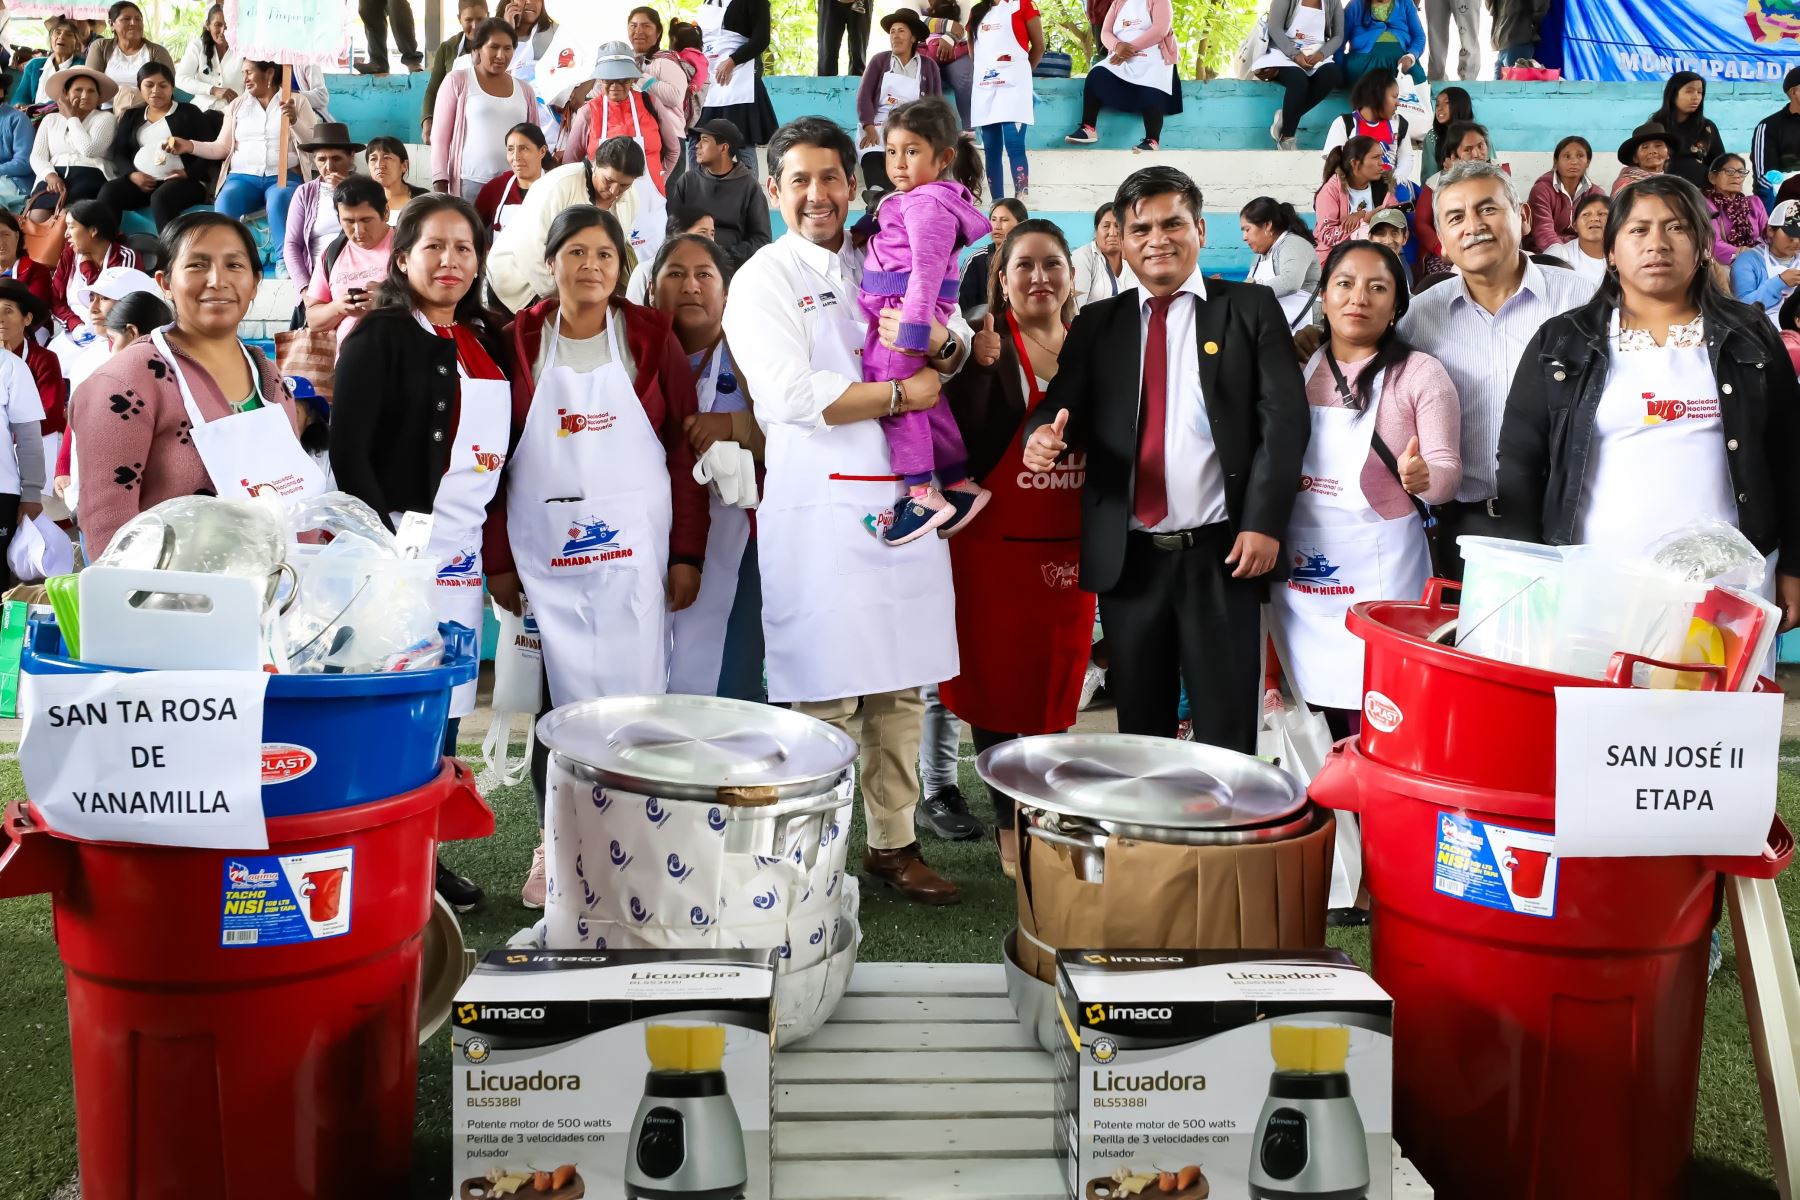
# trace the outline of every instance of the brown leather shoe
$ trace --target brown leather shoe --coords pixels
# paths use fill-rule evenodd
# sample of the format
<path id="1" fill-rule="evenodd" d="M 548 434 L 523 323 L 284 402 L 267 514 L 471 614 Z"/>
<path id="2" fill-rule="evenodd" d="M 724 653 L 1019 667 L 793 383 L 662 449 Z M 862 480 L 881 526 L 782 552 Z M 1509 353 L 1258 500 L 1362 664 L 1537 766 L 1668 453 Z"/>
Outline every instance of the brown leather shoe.
<path id="1" fill-rule="evenodd" d="M 915 903 L 936 906 L 960 903 L 960 893 L 957 886 L 927 865 L 916 842 L 908 846 L 896 849 L 869 849 L 864 860 L 864 872 L 875 881 L 897 892 L 904 899 Z"/>

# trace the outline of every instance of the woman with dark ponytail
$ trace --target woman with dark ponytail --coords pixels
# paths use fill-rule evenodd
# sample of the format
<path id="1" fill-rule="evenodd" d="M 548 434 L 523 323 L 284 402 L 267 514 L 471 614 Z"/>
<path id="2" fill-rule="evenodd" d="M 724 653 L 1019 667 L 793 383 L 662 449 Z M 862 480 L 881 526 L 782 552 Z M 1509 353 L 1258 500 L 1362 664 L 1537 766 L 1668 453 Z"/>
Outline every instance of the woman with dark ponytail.
<path id="1" fill-rule="evenodd" d="M 1247 281 L 1268 286 L 1280 301 L 1291 323 L 1309 308 L 1318 288 L 1320 264 L 1314 249 L 1314 234 L 1291 204 L 1263 195 L 1253 199 L 1240 211 L 1240 228 L 1244 241 L 1257 256 Z"/>
<path id="2" fill-rule="evenodd" d="M 884 535 L 889 545 L 902 545 L 941 527 L 946 537 L 985 506 L 989 493 L 968 477 L 967 453 L 946 406 L 902 413 L 899 383 L 922 368 L 934 321 L 947 325 L 954 314 L 960 252 L 990 232 L 991 224 L 977 207 L 983 166 L 971 138 L 961 133 L 955 111 L 939 96 L 898 105 L 888 117 L 885 134 L 887 174 L 897 189 L 880 202 L 879 229 L 867 244 L 859 303 L 869 323 L 863 358 L 864 381 L 894 385 L 894 403 L 882 421 L 893 471 L 905 481 L 910 493 L 896 505 L 893 522 Z M 898 331 L 892 343 L 882 341 L 880 316 L 890 307 L 901 310 Z"/>
<path id="3" fill-rule="evenodd" d="M 1366 237 L 1369 218 L 1383 206 L 1392 190 L 1391 177 L 1384 168 L 1384 145 L 1369 136 L 1359 135 L 1330 150 L 1325 160 L 1324 181 L 1314 200 L 1316 219 L 1315 232 L 1317 256 L 1322 262 L 1339 242 Z"/>
<path id="4" fill-rule="evenodd" d="M 1374 241 L 1340 243 L 1326 258 L 1319 306 L 1327 337 L 1304 369 L 1312 430 L 1301 473 L 1304 481 L 1284 541 L 1299 561 L 1287 583 L 1271 591 L 1272 616 L 1286 639 L 1294 685 L 1310 704 L 1324 709 L 1336 737 L 1349 735 L 1349 717 L 1361 704 L 1362 643 L 1348 633 L 1343 622 L 1351 599 L 1408 599 L 1420 592 L 1432 569 L 1423 520 L 1430 504 L 1451 500 L 1461 479 L 1460 412 L 1455 386 L 1438 360 L 1407 345 L 1396 330 L 1409 305 L 1404 265 L 1392 250 Z M 1333 898 L 1335 907 L 1353 903 L 1353 898 Z"/>

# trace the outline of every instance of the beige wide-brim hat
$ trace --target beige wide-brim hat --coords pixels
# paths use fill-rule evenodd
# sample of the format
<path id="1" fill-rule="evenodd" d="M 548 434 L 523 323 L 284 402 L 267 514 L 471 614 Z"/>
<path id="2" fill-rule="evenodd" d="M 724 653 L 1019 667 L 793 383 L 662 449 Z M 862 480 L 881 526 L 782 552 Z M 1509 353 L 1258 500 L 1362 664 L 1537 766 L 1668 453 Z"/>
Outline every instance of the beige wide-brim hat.
<path id="1" fill-rule="evenodd" d="M 77 78 L 87 78 L 98 86 L 100 103 L 107 103 L 114 99 L 119 89 L 117 82 L 101 72 L 84 65 L 64 69 L 53 74 L 45 84 L 45 92 L 49 99 L 61 103 L 66 86 Z"/>

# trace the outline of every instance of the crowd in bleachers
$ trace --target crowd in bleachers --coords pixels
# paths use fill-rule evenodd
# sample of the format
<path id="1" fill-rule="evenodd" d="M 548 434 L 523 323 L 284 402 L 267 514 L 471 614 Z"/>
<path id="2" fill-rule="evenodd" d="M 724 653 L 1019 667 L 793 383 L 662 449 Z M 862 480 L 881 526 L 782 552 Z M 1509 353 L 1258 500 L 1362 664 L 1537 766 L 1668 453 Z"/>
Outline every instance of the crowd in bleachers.
<path id="1" fill-rule="evenodd" d="M 1268 153 L 1293 154 L 1307 112 L 1328 112 L 1316 190 L 1243 204 L 1238 230 L 1256 260 L 1244 282 L 1201 274 L 1202 188 L 1164 145 L 1206 113 L 1184 84 L 1170 0 L 1092 0 L 1095 53 L 1069 146 L 1095 144 L 1102 111 L 1129 112 L 1141 159 L 1080 237 L 1030 214 L 1035 82 L 1052 53 L 1033 0 L 946 1 L 888 12 L 821 0 L 819 73 L 833 74 L 845 35 L 862 84 L 845 110 L 778 124 L 765 82 L 769 0 L 705 0 L 690 23 L 641 6 L 616 30 L 577 34 L 534 0 L 461 0 L 450 38 L 421 46 L 406 0 L 363 0 L 367 75 L 400 66 L 429 76 L 418 121 L 423 186 L 408 180 L 417 143 L 335 119 L 325 73 L 241 58 L 220 7 L 178 57 L 148 38 L 138 5 L 118 0 L 105 23 L 51 18 L 44 53 L 14 52 L 0 126 L 0 397 L 14 450 L 0 460 L 0 539 L 41 516 L 75 532 L 92 558 L 136 512 L 177 494 L 341 487 L 383 516 L 432 511 L 447 619 L 480 622 L 482 594 L 539 622 L 552 701 L 664 688 L 790 703 L 841 724 L 862 707 L 872 874 L 915 901 L 953 902 L 956 888 L 923 862 L 913 819 L 943 838 L 982 834 L 954 782 L 954 714 L 972 724 L 977 745 L 1064 727 L 1104 680 L 1125 729 L 1242 744 L 1261 691 L 1251 587 L 1291 633 L 1297 686 L 1343 730 L 1356 719 L 1340 603 L 1285 580 L 1304 554 L 1337 560 L 1371 599 L 1461 567 L 1424 532 L 1635 541 L 1678 515 L 1644 484 L 1689 477 L 1681 504 L 1728 521 L 1800 572 L 1800 490 L 1787 467 L 1800 449 L 1800 67 L 1784 79 L 1780 107 L 1752 130 L 1714 123 L 1701 77 L 1680 73 L 1616 152 L 1569 129 L 1541 178 L 1517 178 L 1466 88 L 1440 85 L 1454 18 L 1465 80 L 1481 61 L 1466 3 L 1404 0 L 1273 0 L 1238 61 L 1281 93 Z M 1499 69 L 1530 69 L 1541 2 L 1488 0 Z M 239 329 L 271 274 L 291 281 L 297 303 L 272 362 Z M 1651 448 L 1629 409 L 1651 380 L 1674 381 L 1690 421 Z M 1790 617 L 1800 616 L 1800 575 L 1770 577 Z M 479 888 L 441 872 L 445 895 L 473 904 Z M 752 523 L 730 478 L 764 497 Z M 542 850 L 524 899 L 543 904 Z M 1001 856 L 1017 851 L 997 810 Z M 1096 595 L 1107 640 L 1092 646 Z"/>

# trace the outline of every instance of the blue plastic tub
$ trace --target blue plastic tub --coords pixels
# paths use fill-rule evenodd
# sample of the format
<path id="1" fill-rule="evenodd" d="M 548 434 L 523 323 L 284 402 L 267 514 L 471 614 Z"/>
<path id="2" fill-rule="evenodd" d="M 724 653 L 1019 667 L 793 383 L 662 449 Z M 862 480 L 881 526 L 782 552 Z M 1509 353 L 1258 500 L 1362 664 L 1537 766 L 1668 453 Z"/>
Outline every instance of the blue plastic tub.
<path id="1" fill-rule="evenodd" d="M 446 645 L 446 665 L 426 670 L 363 675 L 271 675 L 264 708 L 263 802 L 267 817 L 291 816 L 355 806 L 412 791 L 434 779 L 441 768 L 444 733 L 452 688 L 476 678 L 478 666 L 475 632 L 457 623 L 440 625 Z M 33 616 L 20 659 L 22 673 L 44 675 L 136 670 L 70 659 L 53 616 Z"/>

